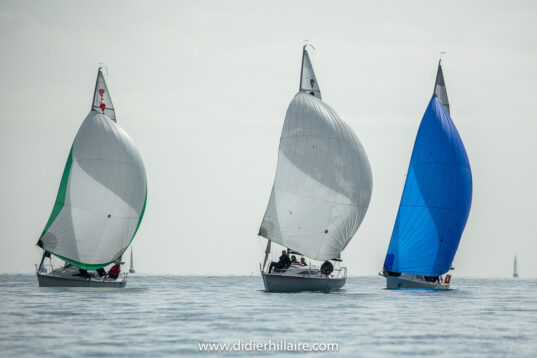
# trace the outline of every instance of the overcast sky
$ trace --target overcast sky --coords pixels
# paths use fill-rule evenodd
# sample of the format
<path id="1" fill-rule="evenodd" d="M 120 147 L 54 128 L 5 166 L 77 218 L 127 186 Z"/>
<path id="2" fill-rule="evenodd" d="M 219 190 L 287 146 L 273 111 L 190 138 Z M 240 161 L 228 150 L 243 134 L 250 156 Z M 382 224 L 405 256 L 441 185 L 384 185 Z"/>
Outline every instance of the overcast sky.
<path id="1" fill-rule="evenodd" d="M 134 242 L 136 270 L 145 273 L 188 274 L 257 274 L 266 241 L 256 236 L 268 201 L 276 167 L 279 138 L 287 106 L 298 89 L 302 46 L 307 39 L 317 48 L 310 54 L 324 101 L 338 111 L 359 137 L 369 155 L 374 181 L 371 205 L 360 229 L 342 255 L 350 275 L 376 274 L 382 267 L 394 223 L 417 129 L 432 93 L 440 50 L 448 53 L 442 58 L 452 117 L 465 144 L 473 172 L 473 205 L 455 260 L 456 276 L 511 276 L 514 255 L 518 252 L 520 276 L 537 276 L 537 160 L 537 3 L 533 1 L 407 1 L 281 1 L 261 2 L 245 1 L 150 2 L 146 1 L 1 1 L 0 6 L 0 181 L 0 272 L 32 272 L 42 253 L 35 245 L 50 215 L 68 153 L 78 129 L 90 108 L 98 63 L 104 63 L 108 71 L 107 81 L 119 122 L 134 140 L 144 160 L 148 181 L 148 200 L 145 216 Z"/>

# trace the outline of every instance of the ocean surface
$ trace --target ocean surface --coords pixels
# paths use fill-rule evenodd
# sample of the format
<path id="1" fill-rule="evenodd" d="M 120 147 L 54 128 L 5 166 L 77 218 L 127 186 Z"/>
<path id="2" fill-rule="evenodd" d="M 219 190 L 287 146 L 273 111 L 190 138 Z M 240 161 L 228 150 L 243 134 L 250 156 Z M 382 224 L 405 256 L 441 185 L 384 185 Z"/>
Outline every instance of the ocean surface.
<path id="1" fill-rule="evenodd" d="M 0 275 L 0 357 L 82 357 L 239 356 L 384 357 L 407 356 L 502 357 L 537 357 L 537 279 L 505 279 L 453 278 L 451 291 L 410 290 L 406 291 L 385 290 L 383 277 L 350 277 L 344 289 L 334 293 L 264 293 L 261 278 L 256 276 L 239 277 L 235 276 L 212 277 L 131 275 L 126 289 L 39 288 L 35 275 Z M 270 350 L 262 352 L 200 352 L 199 343 L 221 343 L 252 350 L 255 344 L 267 345 Z M 289 351 L 305 343 L 326 349 L 322 344 L 337 343 L 338 353 Z"/>

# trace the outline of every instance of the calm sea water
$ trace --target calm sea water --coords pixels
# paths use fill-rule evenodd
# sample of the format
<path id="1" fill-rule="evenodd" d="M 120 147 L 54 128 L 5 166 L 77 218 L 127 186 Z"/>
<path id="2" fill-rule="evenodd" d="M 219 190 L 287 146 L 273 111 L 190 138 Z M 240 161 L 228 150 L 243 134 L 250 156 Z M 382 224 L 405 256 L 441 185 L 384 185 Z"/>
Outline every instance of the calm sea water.
<path id="1" fill-rule="evenodd" d="M 344 290 L 333 293 L 306 293 L 280 294 L 263 292 L 261 277 L 216 277 L 148 276 L 135 274 L 130 276 L 127 288 L 123 290 L 39 288 L 34 275 L 0 275 L 0 357 L 40 356 L 60 357 L 215 356 L 302 356 L 325 357 L 326 353 L 298 353 L 280 352 L 248 353 L 200 352 L 197 344 L 207 342 L 238 344 L 253 341 L 258 344 L 283 340 L 288 343 L 339 343 L 338 357 L 448 356 L 481 357 L 537 357 L 537 279 L 472 279 L 454 278 L 452 291 L 394 291 L 383 289 L 384 281 L 381 277 L 350 277 Z"/>

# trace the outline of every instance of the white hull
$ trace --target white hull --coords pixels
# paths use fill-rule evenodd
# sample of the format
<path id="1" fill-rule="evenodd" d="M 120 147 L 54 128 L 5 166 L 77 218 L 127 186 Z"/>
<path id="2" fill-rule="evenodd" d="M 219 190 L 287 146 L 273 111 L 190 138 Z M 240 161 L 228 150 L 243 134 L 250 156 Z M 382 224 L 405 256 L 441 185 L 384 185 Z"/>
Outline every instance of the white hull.
<path id="1" fill-rule="evenodd" d="M 271 273 L 265 272 L 261 272 L 266 292 L 289 292 L 312 291 L 328 291 L 340 289 L 346 284 L 346 268 L 336 269 L 330 276 L 322 275 L 317 268 L 298 266 L 291 266 L 289 269 Z"/>
<path id="2" fill-rule="evenodd" d="M 50 271 L 42 270 L 37 273 L 39 287 L 84 287 L 107 288 L 124 288 L 127 283 L 127 274 L 121 274 L 119 278 L 115 280 L 110 278 L 104 278 L 92 276 L 90 279 L 83 277 L 78 274 L 78 269 L 57 269 Z"/>
<path id="3" fill-rule="evenodd" d="M 413 275 L 407 275 L 411 277 L 404 277 L 386 276 L 386 288 L 389 289 L 433 289 L 437 290 L 442 289 L 449 289 L 449 284 L 445 284 L 437 282 L 429 282 L 422 279 L 418 279 Z"/>

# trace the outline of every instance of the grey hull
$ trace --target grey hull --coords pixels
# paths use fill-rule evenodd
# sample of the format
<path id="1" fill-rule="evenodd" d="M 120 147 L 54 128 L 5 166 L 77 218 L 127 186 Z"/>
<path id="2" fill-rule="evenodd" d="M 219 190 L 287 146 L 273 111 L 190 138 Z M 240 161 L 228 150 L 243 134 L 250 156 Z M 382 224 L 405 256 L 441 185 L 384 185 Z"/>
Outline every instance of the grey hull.
<path id="1" fill-rule="evenodd" d="M 449 289 L 449 284 L 442 284 L 430 282 L 411 280 L 393 276 L 386 277 L 387 281 L 386 289 Z"/>
<path id="2" fill-rule="evenodd" d="M 263 278 L 264 285 L 267 292 L 289 292 L 312 291 L 328 291 L 342 288 L 346 282 L 346 278 L 313 278 L 289 276 L 269 274 L 261 273 Z"/>
<path id="3" fill-rule="evenodd" d="M 80 278 L 74 278 L 60 277 L 47 274 L 38 274 L 37 275 L 39 287 L 84 287 L 107 288 L 121 288 L 125 287 L 127 282 L 126 280 L 108 281 L 91 280 L 87 280 Z"/>

